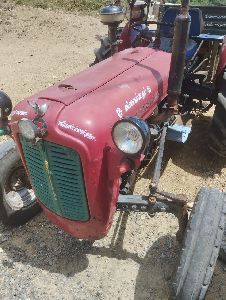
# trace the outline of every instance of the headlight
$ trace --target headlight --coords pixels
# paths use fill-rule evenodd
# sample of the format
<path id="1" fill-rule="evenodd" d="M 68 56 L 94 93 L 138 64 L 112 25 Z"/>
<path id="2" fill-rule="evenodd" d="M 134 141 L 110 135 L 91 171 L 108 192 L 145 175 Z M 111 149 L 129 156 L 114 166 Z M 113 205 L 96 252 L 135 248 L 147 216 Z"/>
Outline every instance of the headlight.
<path id="1" fill-rule="evenodd" d="M 31 141 L 35 139 L 35 138 L 39 136 L 39 129 L 31 120 L 25 119 L 23 119 L 19 121 L 18 124 L 20 134 L 22 134 L 27 140 Z"/>
<path id="2" fill-rule="evenodd" d="M 148 126 L 145 121 L 142 120 L 136 117 L 128 117 L 117 122 L 114 126 L 112 130 L 112 135 L 113 141 L 118 149 L 127 154 L 133 155 L 141 153 L 146 147 L 149 144 L 150 140 L 150 131 Z"/>

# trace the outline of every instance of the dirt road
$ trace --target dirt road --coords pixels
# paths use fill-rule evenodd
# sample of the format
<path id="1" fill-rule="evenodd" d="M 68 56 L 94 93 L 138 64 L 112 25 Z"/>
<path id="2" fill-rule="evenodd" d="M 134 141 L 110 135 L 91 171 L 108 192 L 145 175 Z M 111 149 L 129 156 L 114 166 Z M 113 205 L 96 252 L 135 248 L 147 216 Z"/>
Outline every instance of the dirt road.
<path id="1" fill-rule="evenodd" d="M 177 222 L 173 216 L 160 214 L 152 218 L 144 214 L 123 216 L 121 228 L 116 230 L 121 216 L 117 213 L 114 225 L 108 237 L 93 244 L 76 240 L 50 224 L 43 215 L 38 216 L 25 226 L 11 230 L 0 225 L 0 299 L 113 299 L 134 299 L 139 300 L 150 299 L 157 300 L 169 298 L 169 286 L 179 253 L 179 248 L 175 240 L 175 234 L 177 230 Z M 22 7 L 11 7 L 0 3 L 0 88 L 9 94 L 15 103 L 27 96 L 85 68 L 93 59 L 93 49 L 99 45 L 98 38 L 107 31 L 95 17 Z M 164 165 L 164 171 L 161 178 L 161 185 L 165 190 L 180 193 L 186 193 L 192 202 L 201 185 L 215 186 L 225 190 L 226 180 L 226 161 L 217 159 L 206 148 L 208 125 L 211 119 L 207 116 L 202 116 L 193 123 L 193 131 L 187 144 L 183 146 L 168 143 Z M 219 261 L 206 300 L 226 299 L 226 266 Z M 137 182 L 136 190 L 144 192 L 148 184 L 148 176 L 153 171 L 148 169 Z"/>

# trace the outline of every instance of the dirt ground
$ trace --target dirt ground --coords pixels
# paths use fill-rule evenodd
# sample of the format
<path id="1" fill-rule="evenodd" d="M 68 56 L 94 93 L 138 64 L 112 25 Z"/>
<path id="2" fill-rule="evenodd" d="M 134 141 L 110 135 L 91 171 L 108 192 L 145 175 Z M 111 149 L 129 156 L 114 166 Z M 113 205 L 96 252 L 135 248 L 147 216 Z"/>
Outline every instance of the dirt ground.
<path id="1" fill-rule="evenodd" d="M 169 299 L 169 284 L 174 271 L 179 253 L 179 247 L 175 239 L 178 223 L 172 215 L 159 214 L 154 217 L 144 214 L 132 214 L 123 216 L 119 227 L 121 215 L 117 212 L 114 224 L 108 236 L 92 245 L 87 242 L 76 240 L 50 224 L 42 214 L 20 228 L 10 229 L 0 225 L 0 299 L 121 299 L 152 300 Z M 87 67 L 93 61 L 93 49 L 99 45 L 98 37 L 107 31 L 95 17 L 23 7 L 14 7 L 0 4 L 0 88 L 9 94 L 15 103 L 28 96 Z M 226 186 L 226 162 L 213 156 L 206 147 L 210 116 L 200 116 L 193 124 L 193 131 L 186 145 L 167 143 L 163 172 L 161 179 L 161 187 L 165 190 L 178 193 L 186 193 L 192 202 L 201 186 L 213 186 L 224 190 Z M 218 262 L 206 300 L 226 299 L 226 265 Z M 152 170 L 148 169 L 139 178 L 136 188 L 137 192 L 145 192 L 148 185 L 148 178 Z"/>

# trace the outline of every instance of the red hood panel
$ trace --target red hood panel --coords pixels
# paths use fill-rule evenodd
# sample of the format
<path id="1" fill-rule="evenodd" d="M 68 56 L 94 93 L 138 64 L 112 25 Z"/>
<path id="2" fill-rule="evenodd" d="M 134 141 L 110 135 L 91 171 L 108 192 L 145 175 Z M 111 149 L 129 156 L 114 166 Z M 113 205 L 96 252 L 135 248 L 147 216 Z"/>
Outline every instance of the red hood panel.
<path id="1" fill-rule="evenodd" d="M 20 103 L 14 108 L 13 115 L 13 122 L 23 117 L 30 118 L 34 118 L 34 111 L 28 102 L 35 102 L 39 104 L 48 103 L 49 108 L 43 118 L 46 122 L 49 130 L 48 139 L 52 139 L 52 135 L 55 130 L 59 130 L 79 140 L 90 148 L 91 153 L 97 151 L 111 140 L 111 129 L 115 122 L 124 117 L 129 116 L 135 116 L 145 119 L 150 116 L 160 101 L 167 96 L 167 90 L 169 70 L 170 66 L 171 54 L 158 50 L 146 48 L 138 48 L 126 50 L 103 62 L 94 66 L 83 72 L 68 79 L 63 82 L 37 94 Z M 64 85 L 71 85 L 79 87 L 77 91 L 65 88 Z M 92 147 L 97 141 L 98 147 Z M 58 107 L 57 113 L 52 111 Z"/>
<path id="2" fill-rule="evenodd" d="M 81 99 L 64 108 L 59 116 L 57 123 L 59 129 L 70 135 L 74 135 L 90 147 L 90 151 L 99 151 L 103 145 L 111 140 L 111 130 L 116 121 L 127 116 L 136 116 L 145 119 L 150 116 L 158 104 L 167 96 L 168 79 L 171 55 L 165 52 L 152 50 L 152 54 L 136 64 L 128 70 L 126 70 L 122 73 L 97 89 L 92 93 L 86 95 Z M 123 60 L 131 60 L 126 55 Z M 108 61 L 109 68 L 111 66 L 110 61 Z M 97 147 L 94 146 L 96 143 Z"/>
<path id="3" fill-rule="evenodd" d="M 52 100 L 63 103 L 65 105 L 69 105 L 75 101 L 76 101 L 107 83 L 146 58 L 152 55 L 156 50 L 149 48 L 138 48 L 134 49 L 128 49 L 122 52 L 117 53 L 112 57 L 92 67 L 61 82 L 56 85 L 52 86 L 41 92 L 33 96 L 28 100 L 47 99 Z"/>

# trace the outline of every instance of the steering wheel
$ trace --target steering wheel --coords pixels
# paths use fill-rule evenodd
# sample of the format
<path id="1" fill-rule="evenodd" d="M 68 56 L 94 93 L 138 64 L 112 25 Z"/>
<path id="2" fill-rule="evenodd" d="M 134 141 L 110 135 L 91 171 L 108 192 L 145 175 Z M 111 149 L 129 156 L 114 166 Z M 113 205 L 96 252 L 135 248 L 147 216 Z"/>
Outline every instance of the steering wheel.
<path id="1" fill-rule="evenodd" d="M 135 47 L 138 40 L 143 39 L 153 42 L 153 38 L 157 37 L 156 36 L 156 30 L 149 30 L 147 26 L 145 29 L 138 26 L 142 25 L 149 25 L 156 24 L 162 26 L 167 26 L 174 27 L 174 24 L 170 23 L 161 22 L 155 21 L 141 21 L 137 22 L 133 22 L 131 25 L 131 28 L 139 33 L 134 41 L 133 40 L 132 47 Z"/>

